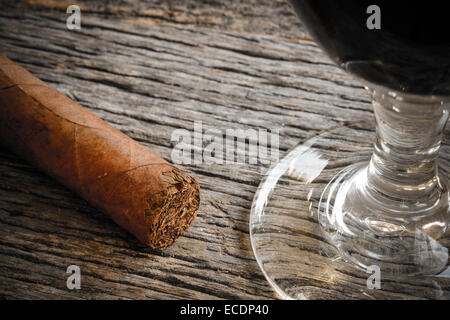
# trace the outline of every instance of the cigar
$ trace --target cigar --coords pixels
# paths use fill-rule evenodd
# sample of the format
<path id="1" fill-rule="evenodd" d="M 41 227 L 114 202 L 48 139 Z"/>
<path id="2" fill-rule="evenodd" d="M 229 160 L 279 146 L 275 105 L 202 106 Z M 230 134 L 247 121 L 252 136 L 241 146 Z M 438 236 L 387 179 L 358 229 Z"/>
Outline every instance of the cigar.
<path id="1" fill-rule="evenodd" d="M 59 92 L 4 56 L 0 55 L 0 142 L 12 151 L 78 194 L 99 210 L 107 214 L 119 225 L 131 233 L 142 243 L 156 249 L 162 249 L 173 243 L 191 224 L 195 217 L 199 206 L 200 190 L 196 180 L 169 163 Z"/>

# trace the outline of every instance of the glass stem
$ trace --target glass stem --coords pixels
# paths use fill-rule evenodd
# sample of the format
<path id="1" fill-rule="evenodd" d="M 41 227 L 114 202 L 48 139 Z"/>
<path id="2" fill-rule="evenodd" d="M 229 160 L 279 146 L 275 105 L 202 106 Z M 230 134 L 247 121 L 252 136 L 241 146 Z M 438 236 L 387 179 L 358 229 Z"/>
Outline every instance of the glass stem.
<path id="1" fill-rule="evenodd" d="M 445 101 L 435 98 L 411 96 L 391 93 L 382 89 L 372 89 L 371 91 L 377 127 L 376 139 L 374 152 L 367 170 L 367 180 L 366 188 L 372 197 L 387 204 L 395 202 L 394 207 L 402 204 L 410 209 L 415 205 L 419 211 L 433 205 L 435 199 L 439 197 L 442 190 L 441 183 L 438 174 L 438 155 L 443 131 L 449 116 Z"/>

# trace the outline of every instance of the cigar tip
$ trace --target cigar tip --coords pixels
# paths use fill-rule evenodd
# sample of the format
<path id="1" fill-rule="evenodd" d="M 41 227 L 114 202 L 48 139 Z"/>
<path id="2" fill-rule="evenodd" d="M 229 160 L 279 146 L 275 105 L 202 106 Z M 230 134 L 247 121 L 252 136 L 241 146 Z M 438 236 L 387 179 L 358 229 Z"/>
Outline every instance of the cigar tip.
<path id="1" fill-rule="evenodd" d="M 200 188 L 198 182 L 192 177 L 174 167 L 169 171 L 163 175 L 168 186 L 167 189 L 151 197 L 148 202 L 150 210 L 155 214 L 159 215 L 159 219 L 154 219 L 155 223 L 151 226 L 146 238 L 145 243 L 154 249 L 163 249 L 171 244 L 182 234 L 189 228 L 197 214 L 200 203 Z"/>

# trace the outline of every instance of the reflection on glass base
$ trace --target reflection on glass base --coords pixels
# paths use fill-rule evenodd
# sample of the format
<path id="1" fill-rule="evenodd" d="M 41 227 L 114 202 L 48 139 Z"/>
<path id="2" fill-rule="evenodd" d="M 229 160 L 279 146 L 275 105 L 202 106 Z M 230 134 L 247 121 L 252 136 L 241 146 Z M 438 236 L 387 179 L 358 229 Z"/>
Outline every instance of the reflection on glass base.
<path id="1" fill-rule="evenodd" d="M 250 216 L 250 233 L 252 245 L 258 263 L 268 281 L 280 296 L 285 299 L 450 299 L 450 268 L 448 253 L 450 247 L 448 197 L 445 178 L 450 164 L 447 136 L 444 137 L 440 161 L 440 177 L 436 184 L 436 191 L 430 199 L 434 204 L 425 208 L 413 201 L 404 202 L 403 207 L 378 199 L 376 194 L 368 198 L 367 168 L 373 149 L 375 134 L 374 124 L 368 122 L 359 122 L 322 132 L 296 147 L 267 172 L 255 195 Z"/>
<path id="2" fill-rule="evenodd" d="M 328 241 L 333 244 L 346 259 L 355 263 L 364 270 L 371 268 L 379 268 L 384 276 L 403 276 L 436 275 L 443 271 L 447 266 L 449 252 L 445 246 L 438 242 L 445 239 L 445 235 L 449 224 L 449 207 L 448 190 L 441 177 L 436 185 L 438 197 L 429 206 L 408 204 L 399 199 L 393 199 L 389 202 L 379 200 L 372 196 L 367 180 L 368 162 L 363 162 L 346 168 L 329 183 L 323 193 L 319 204 L 318 217 L 322 232 Z"/>

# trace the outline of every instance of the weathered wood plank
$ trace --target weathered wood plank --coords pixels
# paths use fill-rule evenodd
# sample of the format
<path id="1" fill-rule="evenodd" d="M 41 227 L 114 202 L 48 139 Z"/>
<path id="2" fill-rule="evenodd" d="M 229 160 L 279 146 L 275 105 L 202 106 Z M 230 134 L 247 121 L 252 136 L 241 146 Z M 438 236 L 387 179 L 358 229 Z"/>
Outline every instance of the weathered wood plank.
<path id="1" fill-rule="evenodd" d="M 143 23 L 154 25 L 162 24 L 194 27 L 198 26 L 244 33 L 272 34 L 291 39 L 310 38 L 288 3 L 284 0 L 249 0 L 244 2 L 220 0 L 153 0 L 149 1 L 127 0 L 110 0 L 106 1 L 90 0 L 79 0 L 75 3 L 80 6 L 82 12 L 91 15 L 128 21 L 139 21 Z M 0 8 L 13 9 L 35 13 L 50 12 L 58 14 L 65 11 L 72 2 L 63 0 L 19 0 L 0 4 Z"/>

